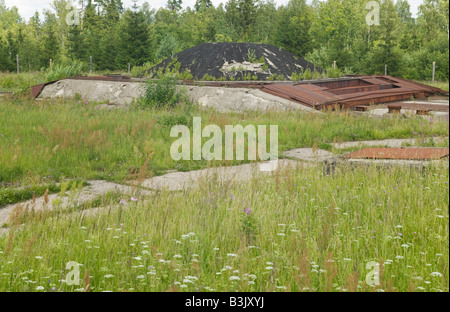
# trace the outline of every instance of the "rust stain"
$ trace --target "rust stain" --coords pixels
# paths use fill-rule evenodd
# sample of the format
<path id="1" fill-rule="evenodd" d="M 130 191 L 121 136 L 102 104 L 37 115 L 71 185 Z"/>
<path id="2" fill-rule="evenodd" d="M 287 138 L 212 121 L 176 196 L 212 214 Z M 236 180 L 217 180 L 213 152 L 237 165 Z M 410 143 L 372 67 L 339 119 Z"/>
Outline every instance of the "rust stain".
<path id="1" fill-rule="evenodd" d="M 449 148 L 367 148 L 349 154 L 345 156 L 345 158 L 356 159 L 386 159 L 409 160 L 435 160 L 440 159 L 449 155 Z"/>

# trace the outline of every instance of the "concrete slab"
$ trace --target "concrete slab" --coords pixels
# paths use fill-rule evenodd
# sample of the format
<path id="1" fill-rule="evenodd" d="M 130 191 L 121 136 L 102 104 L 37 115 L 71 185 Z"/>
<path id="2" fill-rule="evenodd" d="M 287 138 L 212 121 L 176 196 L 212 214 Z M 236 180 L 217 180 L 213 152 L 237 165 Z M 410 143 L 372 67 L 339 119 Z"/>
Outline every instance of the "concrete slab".
<path id="1" fill-rule="evenodd" d="M 92 80 L 70 79 L 63 79 L 52 84 L 45 86 L 41 92 L 38 98 L 74 98 L 77 94 L 83 99 L 100 102 L 106 102 L 115 105 L 128 105 L 135 99 L 139 98 L 143 92 L 141 83 L 135 82 L 124 82 L 110 81 Z"/>
<path id="2" fill-rule="evenodd" d="M 221 184 L 229 182 L 245 182 L 258 177 L 273 174 L 273 171 L 267 170 L 261 170 L 259 164 L 247 164 L 238 166 L 213 168 L 195 171 L 185 172 L 175 172 L 145 180 L 140 183 L 136 181 L 130 184 L 146 188 L 159 190 L 178 191 L 195 187 L 197 187 L 203 182 L 211 180 L 215 183 Z M 280 170 L 288 168 L 307 168 L 309 164 L 303 164 L 297 161 L 289 160 L 279 160 L 278 167 Z"/>
<path id="3" fill-rule="evenodd" d="M 193 102 L 198 102 L 201 106 L 214 108 L 220 112 L 230 112 L 250 110 L 257 111 L 284 111 L 301 110 L 310 112 L 319 113 L 318 111 L 303 105 L 263 92 L 257 89 L 240 88 L 208 87 L 186 86 L 187 91 L 189 96 Z"/>
<path id="4" fill-rule="evenodd" d="M 227 112 L 246 111 L 250 110 L 257 111 L 278 111 L 301 110 L 317 113 L 319 112 L 306 106 L 275 96 L 268 94 L 257 89 L 240 88 L 185 86 L 178 86 L 179 90 L 184 90 L 192 101 L 199 104 L 204 107 L 210 107 L 214 108 L 220 112 Z M 139 82 L 128 82 L 73 79 L 64 79 L 45 86 L 37 98 L 73 98 L 77 96 L 89 101 L 106 102 L 98 106 L 99 109 L 110 109 L 119 107 L 124 108 L 138 98 L 144 93 L 143 84 Z"/>
<path id="5" fill-rule="evenodd" d="M 283 153 L 284 156 L 301 160 L 308 161 L 313 161 L 317 162 L 332 158 L 334 155 L 333 153 L 323 150 L 319 149 L 307 148 L 298 148 L 300 149 L 295 149 L 287 151 Z"/>
<path id="6" fill-rule="evenodd" d="M 62 196 L 59 194 L 54 194 L 48 195 L 48 201 L 46 202 L 44 197 L 35 198 L 35 201 L 30 200 L 17 204 L 13 204 L 2 207 L 0 207 L 0 226 L 8 222 L 9 217 L 17 205 L 20 205 L 27 209 L 33 209 L 37 211 L 44 209 L 52 210 L 56 208 L 61 209 L 65 209 L 83 204 L 94 200 L 100 196 L 105 195 L 110 192 L 118 192 L 137 196 L 139 194 L 149 195 L 154 194 L 147 190 L 138 190 L 134 187 L 122 185 L 105 181 L 96 180 L 92 181 L 88 181 L 90 185 L 82 189 L 80 193 L 72 194 L 68 192 Z"/>

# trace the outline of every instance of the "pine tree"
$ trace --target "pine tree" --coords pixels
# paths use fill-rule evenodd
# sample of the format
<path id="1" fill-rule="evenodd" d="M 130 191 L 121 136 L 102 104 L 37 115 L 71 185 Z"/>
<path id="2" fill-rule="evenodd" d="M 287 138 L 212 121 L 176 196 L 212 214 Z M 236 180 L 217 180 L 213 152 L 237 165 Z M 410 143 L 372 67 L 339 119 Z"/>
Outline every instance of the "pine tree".
<path id="1" fill-rule="evenodd" d="M 278 24 L 276 30 L 275 41 L 278 46 L 282 47 L 295 54 L 302 56 L 311 51 L 311 43 L 312 39 L 310 35 L 311 21 L 310 19 L 311 11 L 306 4 L 306 0 L 290 0 L 287 7 L 281 7 L 279 13 Z"/>
<path id="2" fill-rule="evenodd" d="M 128 10 L 123 14 L 118 33 L 119 39 L 119 50 L 117 60 L 118 65 L 123 67 L 125 64 L 130 63 L 134 66 L 143 64 L 151 59 L 150 53 L 149 36 L 148 24 L 146 22 L 146 18 L 143 12 L 138 9 L 136 2 L 135 2 L 132 10 Z"/>
<path id="3" fill-rule="evenodd" d="M 42 55 L 44 64 L 48 64 L 48 62 L 51 58 L 54 61 L 57 57 L 59 49 L 59 42 L 55 34 L 54 28 L 51 24 L 46 27 L 46 28 L 43 45 L 43 53 Z"/>
<path id="4" fill-rule="evenodd" d="M 81 31 L 81 26 L 76 25 L 72 25 L 69 29 L 68 40 L 68 49 L 69 57 L 74 58 L 72 59 L 82 60 L 86 59 L 86 48 L 84 40 L 84 38 Z"/>
<path id="5" fill-rule="evenodd" d="M 176 12 L 180 10 L 181 10 L 182 0 L 168 0 L 166 6 L 170 11 Z"/>
<path id="6" fill-rule="evenodd" d="M 196 0 L 195 6 L 194 7 L 197 12 L 203 11 L 204 10 L 213 6 L 211 0 Z"/>

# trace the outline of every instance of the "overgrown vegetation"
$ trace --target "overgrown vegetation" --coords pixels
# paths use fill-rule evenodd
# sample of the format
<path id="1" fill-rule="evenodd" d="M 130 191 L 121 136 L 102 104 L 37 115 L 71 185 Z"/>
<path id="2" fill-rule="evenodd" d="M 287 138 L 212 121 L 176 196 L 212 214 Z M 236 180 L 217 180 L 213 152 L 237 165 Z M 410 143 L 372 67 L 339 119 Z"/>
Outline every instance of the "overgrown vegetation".
<path id="1" fill-rule="evenodd" d="M 71 186 L 78 183 L 83 183 L 80 181 L 67 181 L 62 184 L 67 185 L 62 188 L 61 184 L 51 183 L 41 183 L 20 188 L 19 189 L 10 184 L 12 183 L 0 184 L 0 207 L 5 205 L 12 204 L 28 200 L 33 198 L 33 197 L 37 198 L 42 196 L 46 193 L 48 194 L 57 193 L 71 188 Z M 52 177 L 47 177 L 46 178 L 51 181 Z"/>
<path id="2" fill-rule="evenodd" d="M 45 78 L 47 82 L 58 80 L 65 78 L 77 76 L 86 70 L 85 66 L 81 62 L 77 61 L 75 61 L 70 64 L 57 64 L 53 65 L 51 69 L 48 69 L 45 73 Z"/>
<path id="3" fill-rule="evenodd" d="M 177 78 L 166 75 L 160 79 L 156 80 L 148 80 L 144 86 L 144 95 L 138 100 L 138 104 L 140 107 L 157 108 L 155 109 L 168 108 L 173 108 L 180 104 L 183 99 L 181 92 L 177 88 Z"/>
<path id="4" fill-rule="evenodd" d="M 176 106 L 176 97 L 171 96 L 165 109 L 97 110 L 95 101 L 43 100 L 37 102 L 24 98 L 0 99 L 0 148 L 0 181 L 7 183 L 17 183 L 25 187 L 41 182 L 45 182 L 44 177 L 51 175 L 57 182 L 66 179 L 103 179 L 121 183 L 130 173 L 143 167 L 147 158 L 149 159 L 146 176 L 158 175 L 175 168 L 184 171 L 208 167 L 207 161 L 194 161 L 174 162 L 170 156 L 170 147 L 174 140 L 170 135 L 170 127 L 179 123 L 188 125 L 192 131 L 192 116 L 202 117 L 202 124 L 218 124 L 223 130 L 225 125 L 233 124 L 250 125 L 271 125 L 275 124 L 279 126 L 279 151 L 295 148 L 346 141 L 395 138 L 428 137 L 435 135 L 448 137 L 448 120 L 444 119 L 427 120 L 417 116 L 398 117 L 378 119 L 365 116 L 356 116 L 343 112 L 326 112 L 322 114 L 299 112 L 271 112 L 264 114 L 253 112 L 220 114 L 211 110 L 205 110 L 182 101 Z M 223 165 L 230 163 L 223 161 L 214 164 Z M 243 162 L 235 161 L 231 164 L 239 164 Z M 155 100 L 150 96 L 150 103 Z M 166 87 L 174 86 L 169 83 Z M 162 93 L 163 98 L 167 95 Z"/>
<path id="5" fill-rule="evenodd" d="M 263 179 L 257 177 L 248 183 L 217 185 L 204 180 L 198 189 L 177 193 L 161 192 L 148 198 L 140 197 L 137 202 L 124 195 L 120 204 L 117 196 L 100 201 L 102 205 L 110 207 L 91 214 L 79 214 L 79 208 L 65 211 L 37 211 L 33 214 L 24 214 L 18 207 L 9 222 L 9 232 L 0 236 L 0 291 L 7 291 L 210 291 L 343 292 L 386 291 L 446 292 L 449 288 L 448 236 L 449 174 L 447 169 L 436 167 L 420 170 L 403 167 L 380 170 L 374 166 L 357 168 L 337 167 L 335 174 L 327 175 L 321 166 L 304 170 L 283 170 Z M 379 285 L 368 286 L 366 278 L 373 269 L 366 266 L 370 261 L 380 264 Z M 73 279 L 73 267 L 65 268 L 72 261 L 80 264 L 80 285 L 70 285 L 64 281 Z"/>

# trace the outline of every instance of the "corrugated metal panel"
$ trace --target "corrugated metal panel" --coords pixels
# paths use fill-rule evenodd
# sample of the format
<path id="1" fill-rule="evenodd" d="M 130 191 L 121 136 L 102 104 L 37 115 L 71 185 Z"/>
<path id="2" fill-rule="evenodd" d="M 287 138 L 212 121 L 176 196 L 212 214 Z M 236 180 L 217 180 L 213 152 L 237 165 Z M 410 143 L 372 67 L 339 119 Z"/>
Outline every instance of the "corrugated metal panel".
<path id="1" fill-rule="evenodd" d="M 307 106 L 319 109 L 324 109 L 330 106 L 337 105 L 344 108 L 353 108 L 357 106 L 393 102 L 407 100 L 412 97 L 420 99 L 437 94 L 448 94 L 446 91 L 426 85 L 410 81 L 389 76 L 360 76 L 352 79 L 316 82 L 312 83 L 282 84 L 275 84 L 263 86 L 261 90 L 287 99 L 296 101 Z M 320 86 L 318 88 L 312 86 Z"/>

